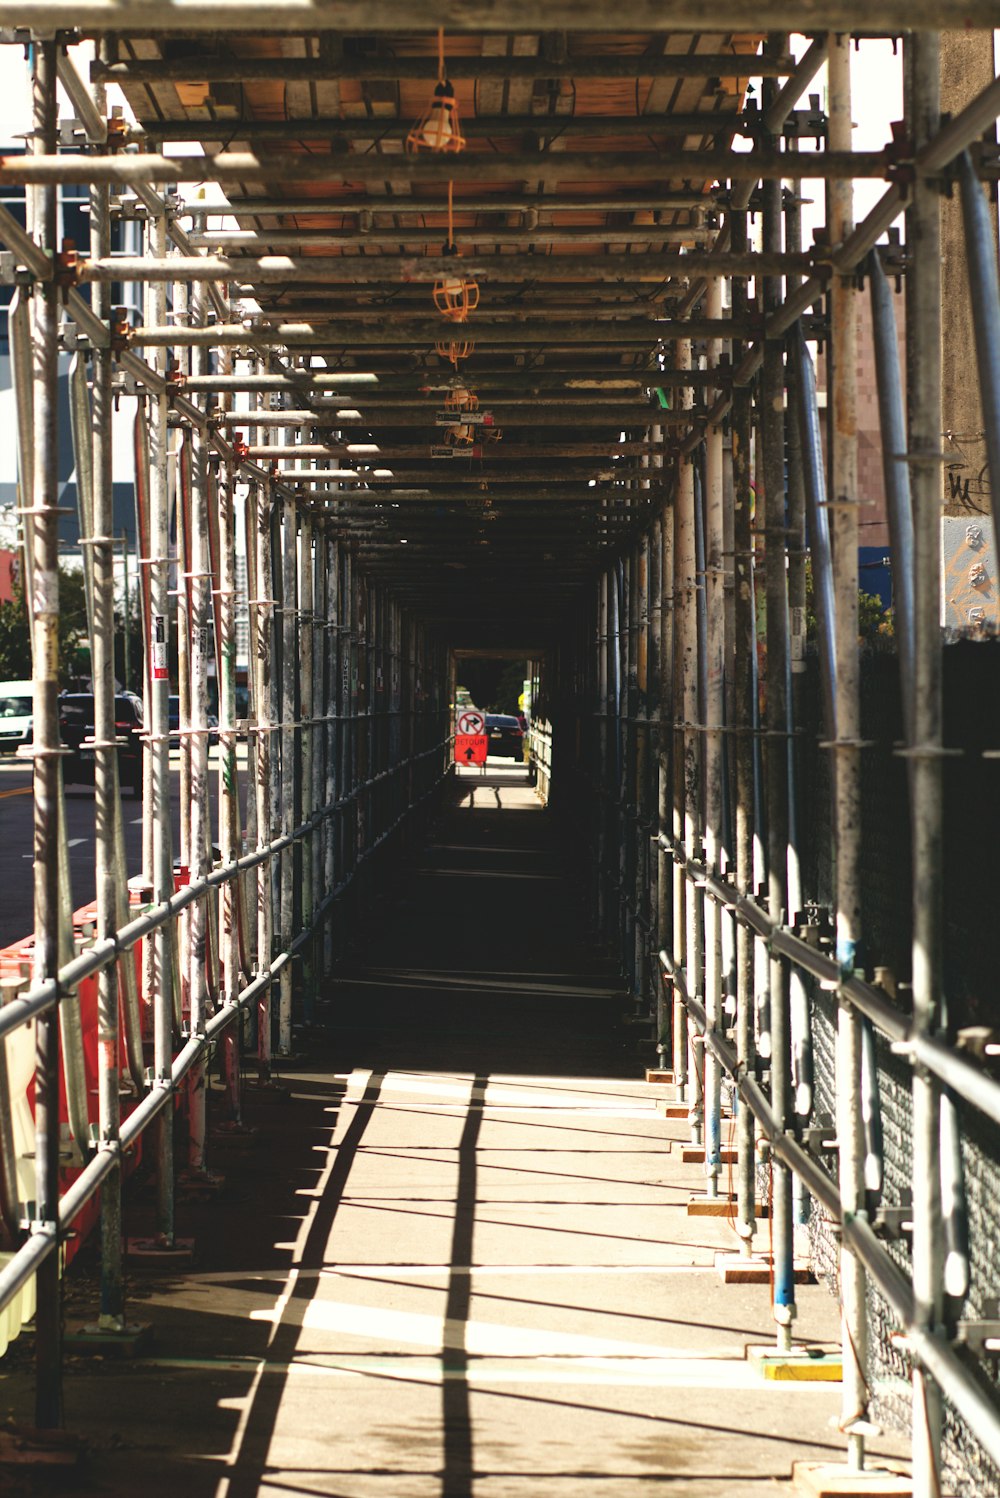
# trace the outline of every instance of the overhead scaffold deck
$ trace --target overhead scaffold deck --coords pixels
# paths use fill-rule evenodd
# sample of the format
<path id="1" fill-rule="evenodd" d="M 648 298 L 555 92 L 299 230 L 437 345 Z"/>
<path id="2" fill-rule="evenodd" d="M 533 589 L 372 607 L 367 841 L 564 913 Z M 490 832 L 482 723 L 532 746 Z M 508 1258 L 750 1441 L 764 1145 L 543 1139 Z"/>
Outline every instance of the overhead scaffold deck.
<path id="1" fill-rule="evenodd" d="M 63 1423 L 60 1267 L 66 1236 L 99 1199 L 103 1333 L 125 1336 L 122 1176 L 138 1140 L 155 1159 L 159 1248 L 177 1249 L 173 1115 L 183 1094 L 188 1168 L 205 1176 L 208 1058 L 221 1054 L 226 1117 L 240 1127 L 247 1066 L 267 1089 L 368 911 L 386 862 L 415 847 L 451 773 L 456 652 L 516 654 L 533 664 L 532 752 L 538 791 L 583 849 L 594 927 L 620 969 L 704 1155 L 707 1198 L 724 1196 L 723 1121 L 732 1109 L 735 1223 L 748 1264 L 760 1254 L 759 1194 L 767 1177 L 776 1352 L 794 1348 L 796 1259 L 808 1234 L 843 1307 L 843 1466 L 863 1484 L 881 1369 L 912 1428 L 913 1494 L 1000 1493 L 998 1192 L 966 1190 L 965 1176 L 1000 1172 L 1000 1046 L 995 997 L 953 995 L 947 806 L 941 527 L 947 423 L 942 413 L 943 268 L 959 262 L 971 303 L 989 498 L 968 523 L 1000 529 L 1000 310 L 995 222 L 1000 81 L 992 74 L 996 0 L 745 4 L 549 4 L 326 0 L 5 0 L 0 38 L 31 79 L 24 147 L 0 157 L 0 281 L 7 287 L 24 579 L 33 643 L 34 926 L 30 972 L 6 975 L 0 1039 L 34 1036 L 33 1145 L 18 1144 L 13 1063 L 0 1065 L 1 1309 L 34 1288 L 38 1426 Z M 72 923 L 57 677 L 60 380 L 68 388 L 94 702 L 96 903 L 86 935 Z M 870 676 L 859 640 L 859 324 L 871 327 L 893 592 L 891 693 L 899 713 L 870 738 Z M 115 705 L 115 464 L 131 448 L 144 653 L 143 860 L 127 867 Z M 905 112 L 882 149 L 855 149 L 852 53 L 879 38 L 900 40 Z M 872 860 L 890 867 L 903 934 L 889 954 L 866 898 Z M 906 842 L 881 848 L 872 764 L 890 756 Z M 983 86 L 941 102 L 941 49 L 989 57 Z M 172 680 L 180 703 L 180 837 L 175 848 L 170 806 Z M 90 243 L 67 241 L 59 227 L 69 188 L 87 194 Z M 78 995 L 96 982 L 98 1047 L 87 1061 Z M 210 710 L 218 700 L 218 824 L 209 820 Z M 826 200 L 810 243 L 802 225 L 808 195 Z M 855 211 L 855 183 L 879 185 L 864 214 Z M 249 639 L 244 707 L 236 638 Z M 963 224 L 941 244 L 943 203 Z"/>

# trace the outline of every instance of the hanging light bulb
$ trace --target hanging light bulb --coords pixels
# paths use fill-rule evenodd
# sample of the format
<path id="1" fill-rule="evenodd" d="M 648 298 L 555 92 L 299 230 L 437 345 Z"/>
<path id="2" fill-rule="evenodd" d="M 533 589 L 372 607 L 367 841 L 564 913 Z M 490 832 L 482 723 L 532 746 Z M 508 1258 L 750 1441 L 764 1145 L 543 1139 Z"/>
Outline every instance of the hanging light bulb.
<path id="1" fill-rule="evenodd" d="M 435 342 L 435 353 L 457 367 L 458 363 L 469 357 L 476 347 L 472 340 L 462 340 L 453 339 Z"/>
<path id="2" fill-rule="evenodd" d="M 453 85 L 446 76 L 443 29 L 438 30 L 438 79 L 433 96 L 425 113 L 413 126 L 407 136 L 406 147 L 411 153 L 425 150 L 437 153 L 460 153 L 464 148 L 466 143 L 461 131 L 457 102 Z"/>
<path id="3" fill-rule="evenodd" d="M 449 445 L 466 447 L 475 444 L 477 428 L 467 423 L 457 422 L 445 428 L 445 440 Z"/>
<path id="4" fill-rule="evenodd" d="M 476 280 L 458 275 L 444 277 L 434 284 L 433 295 L 435 307 L 443 316 L 456 323 L 464 323 L 479 304 L 479 288 Z"/>
<path id="5" fill-rule="evenodd" d="M 451 388 L 445 398 L 444 404 L 445 410 L 457 412 L 473 412 L 478 410 L 479 404 L 478 396 L 466 386 L 460 383 L 455 383 Z"/>
<path id="6" fill-rule="evenodd" d="M 444 276 L 435 283 L 433 289 L 433 298 L 436 309 L 449 320 L 458 323 L 463 323 L 479 304 L 479 286 L 473 278 L 463 276 L 456 265 L 455 273 Z M 453 182 L 448 183 L 448 238 L 441 251 L 443 257 L 458 259 L 458 249 L 454 239 L 453 208 Z"/>

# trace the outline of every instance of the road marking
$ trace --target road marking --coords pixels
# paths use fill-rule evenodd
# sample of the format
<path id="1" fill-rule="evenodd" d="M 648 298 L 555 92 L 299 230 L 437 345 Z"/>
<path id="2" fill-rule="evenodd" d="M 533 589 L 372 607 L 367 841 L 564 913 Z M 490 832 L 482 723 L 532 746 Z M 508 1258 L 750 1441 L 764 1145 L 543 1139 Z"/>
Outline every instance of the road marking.
<path id="1" fill-rule="evenodd" d="M 144 819 L 143 817 L 139 817 L 131 820 L 130 825 L 142 825 Z"/>
<path id="2" fill-rule="evenodd" d="M 70 848 L 80 845 L 88 841 L 88 839 L 79 836 L 78 838 L 70 839 L 67 846 Z"/>
<path id="3" fill-rule="evenodd" d="M 0 798 L 31 794 L 33 789 L 32 785 L 0 791 Z"/>

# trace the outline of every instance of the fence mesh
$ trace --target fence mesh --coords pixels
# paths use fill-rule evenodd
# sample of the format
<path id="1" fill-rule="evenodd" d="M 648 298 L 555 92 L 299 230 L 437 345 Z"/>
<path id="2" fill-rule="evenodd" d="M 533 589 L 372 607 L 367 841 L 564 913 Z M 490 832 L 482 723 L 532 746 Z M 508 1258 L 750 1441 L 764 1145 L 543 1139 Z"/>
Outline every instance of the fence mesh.
<path id="1" fill-rule="evenodd" d="M 944 652 L 944 690 L 949 756 L 944 760 L 946 992 L 949 1033 L 968 1025 L 996 1023 L 996 981 L 1000 871 L 987 846 L 986 829 L 1000 824 L 1000 762 L 983 753 L 1000 748 L 1000 643 L 951 644 Z M 908 1009 L 912 928 L 907 760 L 894 752 L 903 738 L 897 659 L 891 651 L 881 649 L 862 658 L 863 814 L 864 841 L 861 875 L 864 965 L 870 978 L 876 965 L 888 968 L 898 986 L 897 1003 Z M 970 1286 L 965 1300 L 945 1306 L 949 1329 L 955 1333 L 958 1321 L 995 1315 L 1000 1259 L 1000 1129 L 971 1108 L 962 1108 L 962 1149 L 970 1235 Z M 830 754 L 818 746 L 823 737 L 817 663 L 811 660 L 802 685 L 797 753 L 803 882 L 806 899 L 829 910 L 833 886 Z M 912 1173 L 912 1109 L 909 1066 L 879 1038 L 876 1043 L 884 1145 L 884 1187 L 870 1209 L 908 1204 Z M 878 1291 L 868 1286 L 869 1370 L 873 1418 L 889 1427 L 910 1429 L 910 1361 L 899 1339 L 897 1316 Z M 943 1450 L 945 1491 L 985 1498 L 1000 1498 L 1000 1473 L 954 1411 L 946 1405 Z M 835 1012 L 830 995 L 813 987 L 812 1004 L 815 1077 L 814 1114 L 835 1116 Z M 839 1245 L 822 1209 L 812 1203 L 809 1228 L 816 1275 L 837 1294 Z M 980 1382 L 1000 1401 L 997 1361 L 981 1359 L 966 1351 L 962 1354 Z M 908 1275 L 912 1272 L 908 1235 L 887 1241 L 888 1250 Z"/>

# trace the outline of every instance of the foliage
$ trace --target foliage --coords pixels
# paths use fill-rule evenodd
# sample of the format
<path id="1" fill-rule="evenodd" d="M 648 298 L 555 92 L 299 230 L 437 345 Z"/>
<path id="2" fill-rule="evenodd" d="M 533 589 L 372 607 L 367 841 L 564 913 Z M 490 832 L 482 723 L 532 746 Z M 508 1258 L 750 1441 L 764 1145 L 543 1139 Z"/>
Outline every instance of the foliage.
<path id="1" fill-rule="evenodd" d="M 873 641 L 892 637 L 894 633 L 893 610 L 885 608 L 879 595 L 858 589 L 858 641 Z M 818 620 L 816 615 L 815 596 L 811 558 L 806 559 L 806 616 L 807 640 L 814 641 L 818 634 Z"/>
<path id="2" fill-rule="evenodd" d="M 18 590 L 13 599 L 0 602 L 0 680 L 25 680 L 31 677 L 31 656 L 29 624 L 22 594 Z"/>
<path id="3" fill-rule="evenodd" d="M 496 691 L 495 704 L 496 712 L 515 715 L 519 706 L 519 698 L 522 692 L 525 675 L 525 663 L 521 659 L 508 663 L 500 676 Z"/>
<path id="4" fill-rule="evenodd" d="M 60 685 L 89 674 L 89 649 L 87 645 L 87 623 L 83 575 L 81 571 L 59 568 L 58 674 Z M 14 680 L 31 678 L 32 672 L 30 626 L 23 589 L 18 583 L 12 600 L 0 603 L 0 679 Z"/>

